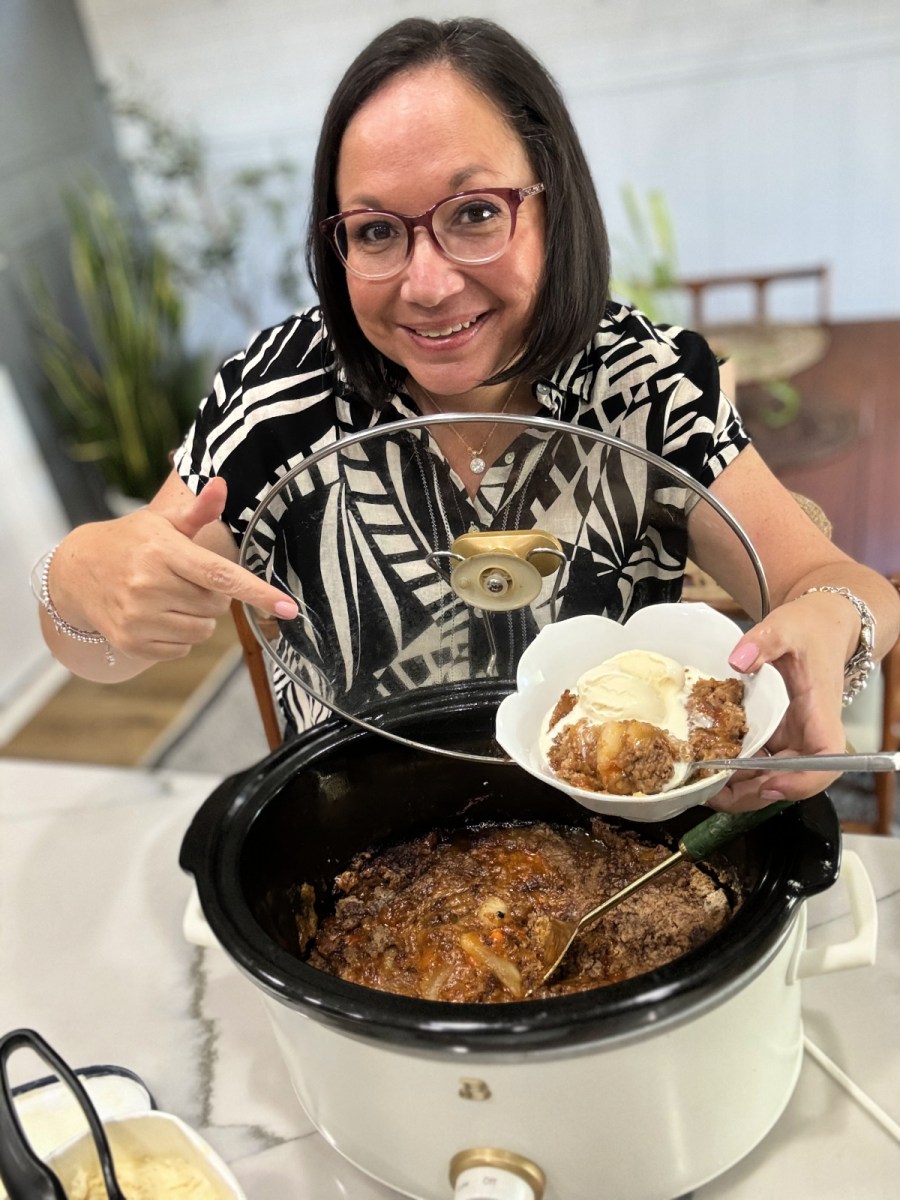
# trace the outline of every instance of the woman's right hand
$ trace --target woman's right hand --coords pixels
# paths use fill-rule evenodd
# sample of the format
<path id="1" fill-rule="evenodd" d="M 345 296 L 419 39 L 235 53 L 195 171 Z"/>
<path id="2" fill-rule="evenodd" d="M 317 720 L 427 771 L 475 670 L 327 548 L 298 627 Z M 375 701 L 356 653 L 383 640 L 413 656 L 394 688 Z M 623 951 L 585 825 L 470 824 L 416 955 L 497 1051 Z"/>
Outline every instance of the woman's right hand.
<path id="1" fill-rule="evenodd" d="M 296 616 L 297 606 L 292 599 L 237 564 L 234 538 L 220 519 L 228 491 L 224 480 L 214 477 L 196 497 L 177 476 L 172 475 L 150 505 L 124 517 L 78 527 L 63 540 L 52 560 L 48 584 L 53 603 L 64 620 L 78 628 L 100 631 L 114 649 L 118 667 L 92 668 L 103 660 L 96 650 L 58 633 L 45 621 L 48 643 L 59 659 L 77 673 L 110 680 L 129 677 L 153 662 L 179 658 L 212 635 L 217 618 L 227 613 L 232 599 L 241 600 L 284 620 Z"/>

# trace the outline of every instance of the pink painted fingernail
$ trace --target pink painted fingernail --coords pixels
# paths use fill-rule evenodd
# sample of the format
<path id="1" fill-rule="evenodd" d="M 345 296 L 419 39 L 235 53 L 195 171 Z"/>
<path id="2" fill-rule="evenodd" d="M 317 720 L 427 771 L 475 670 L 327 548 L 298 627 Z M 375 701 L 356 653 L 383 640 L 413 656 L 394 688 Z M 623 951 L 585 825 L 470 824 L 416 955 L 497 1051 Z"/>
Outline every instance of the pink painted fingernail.
<path id="1" fill-rule="evenodd" d="M 746 671 L 755 661 L 759 654 L 759 649 L 757 645 L 753 643 L 745 643 L 737 648 L 732 653 L 728 660 L 730 666 L 739 671 Z"/>
<path id="2" fill-rule="evenodd" d="M 760 793 L 761 798 L 769 802 L 774 802 L 784 800 L 785 796 L 783 792 L 775 790 L 765 790 Z"/>
<path id="3" fill-rule="evenodd" d="M 287 619 L 294 619 L 298 614 L 298 608 L 295 602 L 288 600 L 284 600 L 276 603 L 274 607 L 275 614 L 280 617 Z"/>

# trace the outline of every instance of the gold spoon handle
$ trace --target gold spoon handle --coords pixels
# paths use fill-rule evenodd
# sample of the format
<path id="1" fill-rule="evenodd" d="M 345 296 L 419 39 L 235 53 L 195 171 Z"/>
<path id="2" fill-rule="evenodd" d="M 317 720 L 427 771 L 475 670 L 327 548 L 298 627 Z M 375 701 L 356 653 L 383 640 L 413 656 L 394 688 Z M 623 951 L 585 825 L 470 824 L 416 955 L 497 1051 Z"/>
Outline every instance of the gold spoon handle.
<path id="1" fill-rule="evenodd" d="M 557 950 L 551 966 L 544 973 L 540 982 L 545 983 L 556 971 L 576 937 L 585 926 L 682 861 L 697 862 L 741 834 L 747 832 L 793 804 L 789 801 L 777 801 L 755 811 L 736 813 L 716 812 L 682 836 L 677 851 L 604 901 L 586 912 L 576 923 L 568 924 L 557 920 L 551 927 L 559 939 L 552 948 Z"/>
<path id="2" fill-rule="evenodd" d="M 545 983 L 556 971 L 577 936 L 587 924 L 625 900 L 652 880 L 679 863 L 685 856 L 685 852 L 680 849 L 641 876 L 632 881 L 619 891 L 581 916 L 577 922 L 569 924 L 560 921 L 555 923 L 555 928 L 559 933 L 561 944 L 552 963 L 543 975 L 540 982 Z"/>

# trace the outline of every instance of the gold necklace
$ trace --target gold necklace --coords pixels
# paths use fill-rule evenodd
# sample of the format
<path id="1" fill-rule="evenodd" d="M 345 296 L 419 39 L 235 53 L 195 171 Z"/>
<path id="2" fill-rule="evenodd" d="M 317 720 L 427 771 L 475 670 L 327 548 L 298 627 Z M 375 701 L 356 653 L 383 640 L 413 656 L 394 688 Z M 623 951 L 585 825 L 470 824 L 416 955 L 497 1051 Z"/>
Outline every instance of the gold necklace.
<path id="1" fill-rule="evenodd" d="M 450 427 L 470 456 L 469 469 L 472 474 L 479 476 L 485 472 L 487 465 L 483 454 L 496 429 L 498 422 L 494 421 L 480 448 L 474 449 L 463 437 L 455 424 L 451 423 Z M 432 394 L 419 383 L 418 388 L 423 392 L 429 401 L 439 413 L 446 416 L 446 410 L 439 405 Z M 517 387 L 518 380 L 514 380 L 501 408 L 498 415 L 504 414 Z"/>

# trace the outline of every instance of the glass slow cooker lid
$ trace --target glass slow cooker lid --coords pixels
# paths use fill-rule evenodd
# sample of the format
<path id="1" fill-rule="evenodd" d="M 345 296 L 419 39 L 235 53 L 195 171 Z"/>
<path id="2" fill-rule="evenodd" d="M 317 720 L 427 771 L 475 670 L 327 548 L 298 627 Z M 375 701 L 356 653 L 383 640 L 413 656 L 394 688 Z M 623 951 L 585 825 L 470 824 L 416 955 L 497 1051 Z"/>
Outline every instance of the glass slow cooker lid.
<path id="1" fill-rule="evenodd" d="M 328 444 L 302 460 L 266 494 L 248 524 L 240 552 L 241 565 L 293 596 L 301 611 L 293 621 L 276 621 L 248 608 L 251 626 L 273 665 L 277 690 L 292 693 L 287 703 L 300 728 L 333 714 L 416 748 L 460 758 L 495 761 L 506 757 L 490 736 L 496 707 L 515 687 L 517 659 L 546 624 L 585 613 L 602 614 L 620 622 L 647 604 L 678 601 L 688 552 L 687 517 L 717 535 L 722 557 L 754 577 L 761 614 L 768 612 L 768 591 L 759 558 L 739 524 L 707 490 L 673 464 L 610 436 L 544 417 L 496 416 L 505 449 L 481 474 L 474 494 L 450 466 L 442 450 L 475 440 L 468 424 L 485 423 L 483 414 L 446 414 L 388 422 Z M 440 689 L 451 706 L 458 695 L 481 696 L 486 715 L 483 745 L 445 744 L 433 727 L 416 729 L 414 713 L 426 690 Z"/>

